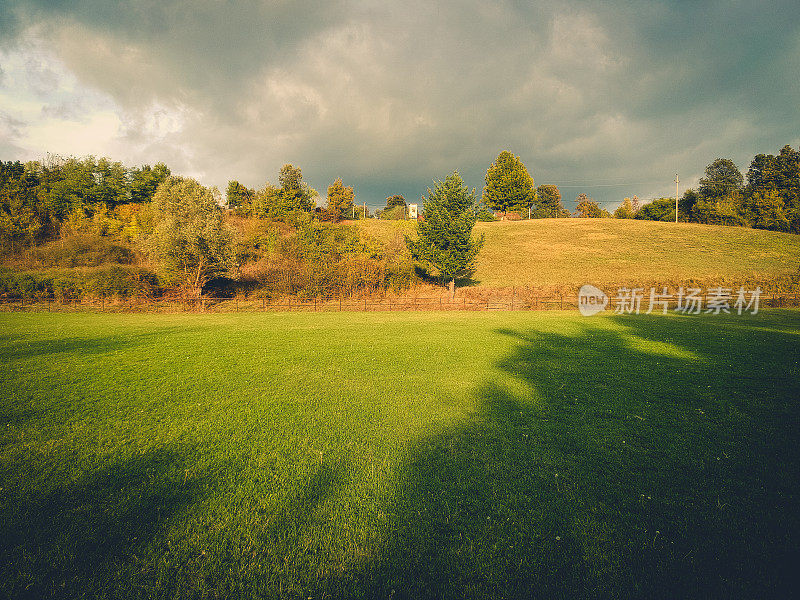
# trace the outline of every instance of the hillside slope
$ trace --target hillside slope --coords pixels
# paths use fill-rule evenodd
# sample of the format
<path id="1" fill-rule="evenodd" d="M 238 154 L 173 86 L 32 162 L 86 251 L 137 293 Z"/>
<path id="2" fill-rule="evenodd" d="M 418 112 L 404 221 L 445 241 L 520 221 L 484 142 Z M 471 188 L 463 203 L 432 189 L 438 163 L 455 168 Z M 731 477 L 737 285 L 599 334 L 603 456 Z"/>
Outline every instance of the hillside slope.
<path id="1" fill-rule="evenodd" d="M 766 282 L 798 274 L 800 267 L 800 236 L 745 228 L 632 220 L 602 219 L 538 219 L 525 221 L 481 222 L 476 224 L 474 232 L 486 234 L 486 242 L 480 255 L 474 280 L 477 287 L 495 288 L 517 286 L 546 288 L 571 287 L 589 282 L 599 285 L 626 285 L 645 286 L 658 283 L 725 282 L 735 285 L 751 282 Z M 413 232 L 413 223 L 369 220 L 361 225 L 371 236 L 397 242 L 403 232 Z"/>

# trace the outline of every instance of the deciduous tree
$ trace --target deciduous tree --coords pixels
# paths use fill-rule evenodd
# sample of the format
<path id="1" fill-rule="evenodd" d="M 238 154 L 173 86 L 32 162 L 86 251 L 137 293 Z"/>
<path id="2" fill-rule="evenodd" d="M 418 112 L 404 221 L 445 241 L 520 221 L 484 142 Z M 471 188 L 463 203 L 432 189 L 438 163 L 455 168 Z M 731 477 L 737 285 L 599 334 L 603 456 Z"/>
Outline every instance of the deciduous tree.
<path id="1" fill-rule="evenodd" d="M 331 219 L 336 222 L 343 218 L 349 217 L 353 208 L 354 200 L 354 188 L 349 186 L 344 186 L 341 178 L 337 178 L 332 185 L 329 186 L 327 192 L 327 209 Z"/>
<path id="2" fill-rule="evenodd" d="M 595 201 L 594 201 L 584 193 L 580 193 L 576 198 L 577 203 L 575 215 L 580 218 L 598 218 L 602 217 L 602 211 Z"/>
<path id="3" fill-rule="evenodd" d="M 570 213 L 563 207 L 561 194 L 556 185 L 546 184 L 538 186 L 536 190 L 536 204 L 537 208 L 536 213 L 536 217 L 555 218 L 560 218 L 569 217 Z"/>
<path id="4" fill-rule="evenodd" d="M 153 199 L 154 230 L 148 241 L 151 254 L 167 281 L 181 285 L 197 296 L 201 294 L 203 286 L 209 279 L 228 270 L 234 265 L 233 242 L 233 231 L 223 223 L 221 210 L 212 191 L 192 179 L 170 177 L 159 186 Z"/>
<path id="5" fill-rule="evenodd" d="M 699 182 L 699 193 L 706 200 L 722 198 L 742 189 L 744 180 L 742 174 L 734 163 L 729 159 L 718 158 L 707 166 L 705 172 L 705 177 L 701 178 Z"/>

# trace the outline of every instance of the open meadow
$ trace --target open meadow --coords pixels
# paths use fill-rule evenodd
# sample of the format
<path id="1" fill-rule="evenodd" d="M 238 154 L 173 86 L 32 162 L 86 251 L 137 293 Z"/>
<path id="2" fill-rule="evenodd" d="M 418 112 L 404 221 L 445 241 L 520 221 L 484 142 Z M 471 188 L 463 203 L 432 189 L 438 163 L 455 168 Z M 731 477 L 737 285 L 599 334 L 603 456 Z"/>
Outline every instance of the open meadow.
<path id="1" fill-rule="evenodd" d="M 533 219 L 517 221 L 477 222 L 473 233 L 485 236 L 485 244 L 477 260 L 477 268 L 472 284 L 478 288 L 496 288 L 530 286 L 545 289 L 577 290 L 584 282 L 601 286 L 631 285 L 638 286 L 684 284 L 689 281 L 735 285 L 776 282 L 785 285 L 791 281 L 796 285 L 800 276 L 800 235 L 735 227 L 625 219 Z M 365 233 L 393 247 L 401 247 L 404 235 L 413 235 L 414 222 L 367 220 L 355 222 Z"/>
<path id="2" fill-rule="evenodd" d="M 582 317 L 576 313 L 369 313 L 172 315 L 3 313 L 0 323 L 0 596 L 12 598 L 299 598 L 698 597 L 737 598 L 789 597 L 800 546 L 800 406 L 800 312 L 775 310 L 752 315 Z"/>

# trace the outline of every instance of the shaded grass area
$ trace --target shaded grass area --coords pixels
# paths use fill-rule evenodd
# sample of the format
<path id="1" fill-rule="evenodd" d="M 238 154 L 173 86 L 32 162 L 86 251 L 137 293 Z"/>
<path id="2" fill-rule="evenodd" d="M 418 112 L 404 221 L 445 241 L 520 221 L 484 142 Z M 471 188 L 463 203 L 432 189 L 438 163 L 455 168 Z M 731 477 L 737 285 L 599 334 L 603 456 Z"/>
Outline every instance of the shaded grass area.
<path id="1" fill-rule="evenodd" d="M 582 318 L 570 313 L 503 313 L 156 315 L 0 314 L 0 571 L 0 594 L 12 597 L 492 597 L 789 597 L 798 556 L 798 427 L 800 312 L 774 311 L 752 316 Z"/>

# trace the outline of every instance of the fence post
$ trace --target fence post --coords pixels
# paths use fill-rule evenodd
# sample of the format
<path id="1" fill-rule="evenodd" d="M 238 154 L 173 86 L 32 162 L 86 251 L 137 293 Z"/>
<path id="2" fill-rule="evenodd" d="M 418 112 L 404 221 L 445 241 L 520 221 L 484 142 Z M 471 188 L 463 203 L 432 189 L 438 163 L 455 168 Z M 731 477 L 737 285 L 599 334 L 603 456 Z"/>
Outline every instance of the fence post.
<path id="1" fill-rule="evenodd" d="M 560 310 L 563 310 L 563 295 L 561 295 L 560 298 Z"/>
<path id="2" fill-rule="evenodd" d="M 364 303 L 364 310 L 366 313 L 367 309 L 367 299 L 365 296 Z"/>

